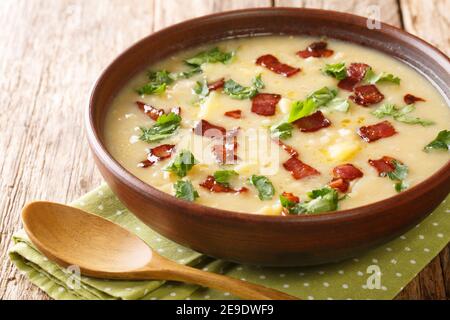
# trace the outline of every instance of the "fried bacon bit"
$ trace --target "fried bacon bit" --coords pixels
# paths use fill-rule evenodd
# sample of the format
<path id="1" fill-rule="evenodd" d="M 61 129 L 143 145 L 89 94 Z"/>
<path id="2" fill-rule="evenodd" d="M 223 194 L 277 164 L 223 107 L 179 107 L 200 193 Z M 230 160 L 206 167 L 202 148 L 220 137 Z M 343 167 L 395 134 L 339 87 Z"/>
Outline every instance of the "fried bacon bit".
<path id="1" fill-rule="evenodd" d="M 235 164 L 238 159 L 237 152 L 238 144 L 237 140 L 237 136 L 239 129 L 234 129 L 227 132 L 225 137 L 222 139 L 221 144 L 217 144 L 212 147 L 212 151 L 217 160 L 221 164 Z"/>
<path id="2" fill-rule="evenodd" d="M 208 189 L 209 191 L 219 193 L 238 193 L 247 192 L 249 188 L 243 187 L 239 189 L 234 189 L 219 183 L 215 180 L 214 176 L 209 175 L 204 182 L 200 183 L 199 185 L 204 188 Z"/>
<path id="3" fill-rule="evenodd" d="M 207 121 L 202 119 L 201 121 L 197 123 L 196 127 L 193 129 L 195 134 L 212 138 L 222 137 L 226 135 L 226 129 L 222 127 L 214 125 Z"/>
<path id="4" fill-rule="evenodd" d="M 293 193 L 284 192 L 283 191 L 282 196 L 285 198 L 289 201 L 294 203 L 298 203 L 300 202 L 300 198 L 294 195 Z"/>
<path id="5" fill-rule="evenodd" d="M 353 102 L 362 106 L 367 106 L 381 102 L 384 98 L 384 95 L 379 91 L 375 85 L 365 85 L 357 87 L 354 89 L 354 93 L 353 95 L 349 97 Z"/>
<path id="6" fill-rule="evenodd" d="M 165 144 L 158 146 L 151 149 L 150 150 L 147 156 L 147 159 L 139 163 L 138 166 L 139 167 L 145 168 L 151 166 L 159 161 L 166 159 L 171 157 L 173 149 L 174 149 L 175 145 Z"/>
<path id="7" fill-rule="evenodd" d="M 320 57 L 329 57 L 335 52 L 332 50 L 327 49 L 327 43 L 322 41 L 318 42 L 315 42 L 309 45 L 305 50 L 299 51 L 297 53 L 298 56 L 305 59 L 311 57 L 319 58 Z"/>
<path id="8" fill-rule="evenodd" d="M 404 97 L 404 101 L 407 105 L 412 104 L 418 101 L 425 101 L 425 99 L 418 97 L 415 96 L 411 94 L 406 94 Z"/>
<path id="9" fill-rule="evenodd" d="M 333 178 L 333 179 L 329 184 L 330 187 L 339 191 L 343 193 L 346 193 L 348 190 L 350 185 L 349 181 L 341 178 Z"/>
<path id="10" fill-rule="evenodd" d="M 389 137 L 397 133 L 395 129 L 389 121 L 385 121 L 369 126 L 364 126 L 358 129 L 358 135 L 364 140 L 369 143 L 380 139 Z"/>
<path id="11" fill-rule="evenodd" d="M 354 86 L 361 81 L 364 77 L 366 73 L 366 72 L 370 66 L 366 64 L 362 63 L 351 63 L 349 67 L 347 69 L 347 77 L 339 82 L 338 85 L 339 88 L 350 91 L 353 91 Z"/>
<path id="12" fill-rule="evenodd" d="M 368 163 L 376 169 L 380 177 L 381 176 L 382 176 L 389 172 L 391 172 L 395 170 L 395 168 L 394 161 L 398 161 L 400 164 L 401 162 L 391 157 L 387 156 L 383 156 L 382 158 L 375 160 L 368 160 Z"/>
<path id="13" fill-rule="evenodd" d="M 164 110 L 155 108 L 155 107 L 149 105 L 139 101 L 135 101 L 138 106 L 140 110 L 141 110 L 152 119 L 156 121 L 159 117 L 160 116 L 164 114 Z"/>
<path id="14" fill-rule="evenodd" d="M 279 139 L 273 139 L 273 141 L 279 145 L 282 148 L 292 157 L 298 157 L 299 155 L 298 151 L 296 150 L 292 147 L 286 144 Z"/>
<path id="15" fill-rule="evenodd" d="M 266 116 L 271 116 L 275 114 L 276 106 L 280 100 L 282 95 L 274 94 L 260 93 L 254 96 L 252 100 L 252 106 L 251 111 L 259 115 Z"/>
<path id="16" fill-rule="evenodd" d="M 354 180 L 363 176 L 363 172 L 351 164 L 344 164 L 338 166 L 333 169 L 333 178 L 329 185 L 331 187 L 338 190 L 343 193 L 347 192 L 350 185 L 350 181 Z"/>
<path id="17" fill-rule="evenodd" d="M 224 115 L 235 119 L 240 119 L 242 115 L 242 114 L 241 110 L 237 109 L 237 110 L 228 111 L 224 113 Z"/>
<path id="18" fill-rule="evenodd" d="M 317 111 L 311 115 L 301 118 L 300 119 L 295 121 L 294 124 L 301 129 L 301 132 L 312 132 L 317 131 L 323 128 L 327 127 L 331 125 L 331 121 L 329 119 L 325 118 L 322 112 L 321 111 Z"/>
<path id="19" fill-rule="evenodd" d="M 208 87 L 209 91 L 212 91 L 217 90 L 224 87 L 225 80 L 226 79 L 222 78 L 218 80 L 209 84 L 208 83 Z"/>
<path id="20" fill-rule="evenodd" d="M 333 169 L 333 177 L 336 178 L 340 178 L 351 181 L 355 179 L 363 177 L 363 173 L 362 171 L 351 164 L 344 164 L 338 166 Z"/>
<path id="21" fill-rule="evenodd" d="M 288 77 L 292 76 L 297 73 L 302 69 L 298 68 L 295 68 L 286 64 L 282 63 L 274 56 L 270 54 L 268 54 L 260 57 L 256 60 L 256 64 L 265 67 L 270 70 L 278 74 Z"/>
<path id="22" fill-rule="evenodd" d="M 321 173 L 320 172 L 308 165 L 304 163 L 297 158 L 295 157 L 291 157 L 290 159 L 283 163 L 283 167 L 292 174 L 293 178 L 297 180 L 310 176 L 314 175 L 318 175 Z"/>

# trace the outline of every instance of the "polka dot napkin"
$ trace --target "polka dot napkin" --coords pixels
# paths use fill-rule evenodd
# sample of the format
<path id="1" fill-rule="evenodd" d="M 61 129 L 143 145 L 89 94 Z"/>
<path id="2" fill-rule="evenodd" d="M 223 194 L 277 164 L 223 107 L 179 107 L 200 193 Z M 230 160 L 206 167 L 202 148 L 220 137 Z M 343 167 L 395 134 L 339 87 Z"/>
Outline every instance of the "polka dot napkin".
<path id="1" fill-rule="evenodd" d="M 241 265 L 213 259 L 179 245 L 161 236 L 143 224 L 127 211 L 105 184 L 73 203 L 73 205 L 111 220 L 134 232 L 162 255 L 181 263 L 186 264 L 212 272 L 218 272 L 237 278 L 271 287 L 305 299 L 393 299 L 411 279 L 413 279 L 450 241 L 450 196 L 425 220 L 407 233 L 385 245 L 356 258 L 339 263 L 316 267 L 298 268 L 275 268 Z M 226 292 L 220 292 L 188 284 L 159 281 L 124 281 L 95 279 L 77 275 L 77 269 L 63 269 L 51 262 L 33 247 L 23 230 L 15 234 L 14 243 L 9 253 L 12 261 L 31 281 L 55 299 L 237 299 Z"/>

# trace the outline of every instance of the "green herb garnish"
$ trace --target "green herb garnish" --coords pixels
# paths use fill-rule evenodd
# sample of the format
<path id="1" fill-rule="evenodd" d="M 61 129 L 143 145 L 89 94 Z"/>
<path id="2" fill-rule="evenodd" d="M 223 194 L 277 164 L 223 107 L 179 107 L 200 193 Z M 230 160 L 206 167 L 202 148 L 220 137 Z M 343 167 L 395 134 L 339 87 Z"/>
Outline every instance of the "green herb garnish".
<path id="1" fill-rule="evenodd" d="M 309 98 L 313 100 L 317 108 L 321 107 L 326 105 L 335 98 L 337 94 L 337 90 L 333 89 L 329 89 L 328 87 L 324 87 L 310 94 L 307 98 L 309 99 Z"/>
<path id="2" fill-rule="evenodd" d="M 329 109 L 341 112 L 347 112 L 349 109 L 350 105 L 347 99 L 338 97 L 336 97 L 330 101 L 326 106 Z"/>
<path id="3" fill-rule="evenodd" d="M 391 180 L 395 181 L 394 187 L 397 192 L 400 192 L 408 188 L 408 183 L 405 182 L 406 177 L 407 178 L 409 170 L 407 166 L 396 160 L 392 160 L 392 164 L 394 165 L 394 171 L 390 172 L 384 173 L 380 176 L 386 176 L 390 178 Z"/>
<path id="4" fill-rule="evenodd" d="M 275 191 L 274 187 L 272 183 L 267 177 L 263 176 L 252 175 L 249 179 L 250 184 L 252 184 L 257 189 L 259 198 L 261 200 L 270 200 L 274 197 Z"/>
<path id="5" fill-rule="evenodd" d="M 171 136 L 176 132 L 179 127 L 181 121 L 181 117 L 173 112 L 168 114 L 164 114 L 158 117 L 155 124 L 151 128 L 140 127 L 141 132 L 141 136 L 138 138 L 141 140 L 149 143 L 161 140 Z"/>
<path id="6" fill-rule="evenodd" d="M 165 170 L 173 173 L 182 178 L 186 176 L 189 170 L 191 170 L 194 165 L 198 163 L 194 156 L 190 151 L 186 150 L 182 150 L 176 157 L 165 169 Z"/>
<path id="7" fill-rule="evenodd" d="M 372 68 L 368 68 L 366 71 L 365 75 L 363 80 L 368 83 L 373 84 L 381 82 L 388 82 L 393 83 L 399 85 L 401 80 L 400 78 L 391 74 L 384 72 L 377 74 L 374 72 Z"/>
<path id="8" fill-rule="evenodd" d="M 287 208 L 290 214 L 310 214 L 326 212 L 333 211 L 337 210 L 339 200 L 338 196 L 338 192 L 334 189 L 329 187 L 325 187 L 321 189 L 317 189 L 312 191 L 307 194 L 309 200 L 302 202 L 298 203 L 294 203 L 286 199 L 281 199 L 285 197 L 280 196 L 280 201 L 283 207 Z"/>
<path id="9" fill-rule="evenodd" d="M 231 79 L 227 80 L 224 84 L 223 92 L 231 97 L 231 98 L 240 100 L 253 98 L 259 91 L 260 89 L 264 88 L 264 84 L 261 78 L 260 74 L 252 80 L 252 86 L 248 87 L 243 86 Z"/>
<path id="10" fill-rule="evenodd" d="M 216 182 L 224 186 L 229 187 L 230 183 L 230 179 L 236 176 L 238 176 L 238 174 L 236 171 L 232 170 L 219 170 L 215 172 L 214 172 L 213 176 L 214 176 Z"/>
<path id="11" fill-rule="evenodd" d="M 175 193 L 175 197 L 189 201 L 193 202 L 196 198 L 200 197 L 198 193 L 194 188 L 192 184 L 189 180 L 178 180 L 174 185 Z"/>
<path id="12" fill-rule="evenodd" d="M 271 134 L 272 137 L 277 139 L 281 139 L 281 140 L 290 138 L 292 137 L 293 125 L 290 123 L 285 122 L 280 124 L 275 125 L 270 128 Z"/>
<path id="13" fill-rule="evenodd" d="M 292 104 L 291 110 L 288 118 L 288 122 L 291 123 L 299 119 L 307 116 L 315 112 L 317 108 L 317 107 L 313 99 L 309 98 L 308 99 L 301 101 L 297 101 Z"/>
<path id="14" fill-rule="evenodd" d="M 216 47 L 209 50 L 200 52 L 200 53 L 189 59 L 185 60 L 186 63 L 193 66 L 199 66 L 205 63 L 227 63 L 231 60 L 234 55 L 234 52 L 226 52 L 222 51 L 217 47 Z"/>
<path id="15" fill-rule="evenodd" d="M 148 71 L 147 75 L 149 82 L 144 85 L 136 90 L 138 94 L 143 95 L 160 94 L 165 92 L 167 85 L 171 84 L 174 80 L 171 75 L 167 70 L 162 70 L 160 71 Z"/>
<path id="16" fill-rule="evenodd" d="M 210 91 L 208 85 L 207 81 L 204 79 L 200 81 L 197 81 L 193 89 L 194 93 L 198 95 L 201 98 L 199 99 L 203 99 L 208 96 Z"/>
<path id="17" fill-rule="evenodd" d="M 446 150 L 444 151 L 450 150 L 450 131 L 448 130 L 443 130 L 441 131 L 440 131 L 435 139 L 427 145 L 425 146 L 424 151 L 428 152 L 432 150 Z"/>
<path id="18" fill-rule="evenodd" d="M 346 67 L 344 62 L 340 62 L 342 63 L 330 64 L 326 64 L 326 65 L 322 70 L 322 72 L 326 74 L 339 80 L 345 79 L 347 76 L 347 72 Z"/>
<path id="19" fill-rule="evenodd" d="M 423 126 L 429 126 L 435 123 L 432 121 L 410 116 L 409 114 L 416 109 L 413 105 L 408 105 L 402 108 L 400 108 L 393 104 L 384 104 L 371 113 L 378 118 L 383 118 L 389 116 L 393 117 L 397 121 L 402 122 L 408 124 L 419 124 Z"/>
<path id="20" fill-rule="evenodd" d="M 171 78 L 175 79 L 173 80 L 183 79 L 187 79 L 197 74 L 202 73 L 202 68 L 201 70 L 200 66 L 190 66 L 192 67 L 190 70 L 173 73 L 171 73 Z"/>

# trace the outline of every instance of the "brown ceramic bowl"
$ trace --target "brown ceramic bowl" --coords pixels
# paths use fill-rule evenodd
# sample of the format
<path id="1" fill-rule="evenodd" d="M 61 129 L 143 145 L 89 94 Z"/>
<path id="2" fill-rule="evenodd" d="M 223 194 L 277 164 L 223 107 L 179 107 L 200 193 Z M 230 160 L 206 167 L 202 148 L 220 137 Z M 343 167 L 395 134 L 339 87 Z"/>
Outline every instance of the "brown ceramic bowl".
<path id="1" fill-rule="evenodd" d="M 154 188 L 135 177 L 112 158 L 103 143 L 103 131 L 105 115 L 115 94 L 131 77 L 152 63 L 185 48 L 226 38 L 272 34 L 305 34 L 346 40 L 377 49 L 406 62 L 422 72 L 449 98 L 449 60 L 444 54 L 427 43 L 397 28 L 382 23 L 380 30 L 369 30 L 366 26 L 366 19 L 358 16 L 330 11 L 286 8 L 268 8 L 235 11 L 206 16 L 181 23 L 152 34 L 134 45 L 118 57 L 102 74 L 93 89 L 87 116 L 88 139 L 97 164 L 103 176 L 116 195 L 139 219 L 161 234 L 181 244 L 208 255 L 236 262 L 277 266 L 295 266 L 320 264 L 345 259 L 395 238 L 422 220 L 448 195 L 450 188 L 450 162 L 425 181 L 394 197 L 362 207 L 327 214 L 280 217 L 247 214 L 212 208 L 180 200 Z"/>

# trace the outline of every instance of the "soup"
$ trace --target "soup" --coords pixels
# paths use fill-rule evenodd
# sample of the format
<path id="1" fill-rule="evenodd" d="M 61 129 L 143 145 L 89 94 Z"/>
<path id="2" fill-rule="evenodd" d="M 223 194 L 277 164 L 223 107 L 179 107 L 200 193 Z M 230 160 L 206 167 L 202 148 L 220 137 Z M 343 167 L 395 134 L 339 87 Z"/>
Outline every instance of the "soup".
<path id="1" fill-rule="evenodd" d="M 106 146 L 113 157 L 132 174 L 153 187 L 182 199 L 217 208 L 250 213 L 270 215 L 313 214 L 358 207 L 391 197 L 423 181 L 448 162 L 450 111 L 446 102 L 434 86 L 410 66 L 372 49 L 336 40 L 286 36 L 265 36 L 224 41 L 179 53 L 149 67 L 149 71 L 137 75 L 117 94 L 107 114 L 104 135 Z"/>

